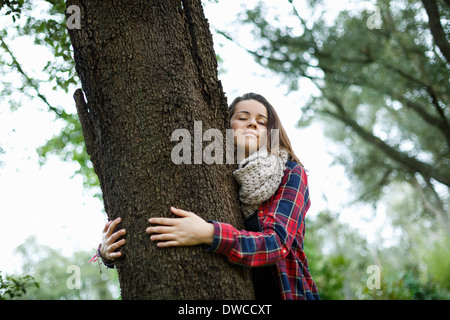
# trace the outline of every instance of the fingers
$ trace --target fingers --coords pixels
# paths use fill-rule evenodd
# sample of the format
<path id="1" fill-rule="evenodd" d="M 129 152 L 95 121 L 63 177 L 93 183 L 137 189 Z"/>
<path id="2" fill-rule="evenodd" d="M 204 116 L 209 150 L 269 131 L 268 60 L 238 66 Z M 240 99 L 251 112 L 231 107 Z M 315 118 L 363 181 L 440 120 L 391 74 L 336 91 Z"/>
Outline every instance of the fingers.
<path id="1" fill-rule="evenodd" d="M 120 217 L 116 219 L 106 224 L 108 225 L 104 227 L 108 230 L 106 230 L 106 236 L 111 236 L 119 223 L 121 222 L 121 218 Z"/>
<path id="2" fill-rule="evenodd" d="M 152 227 L 148 227 L 146 230 L 147 233 L 153 233 L 164 234 L 171 233 L 175 230 L 174 229 L 173 227 L 161 226 L 154 226 Z"/>
<path id="3" fill-rule="evenodd" d="M 150 217 L 149 222 L 153 224 L 166 225 L 176 225 L 179 219 L 175 218 L 151 218 Z M 171 212 L 180 217 L 188 217 L 193 215 L 193 213 L 185 210 L 180 209 L 173 207 L 171 207 Z"/>
<path id="4" fill-rule="evenodd" d="M 163 247 L 167 247 L 180 246 L 180 243 L 177 241 L 166 241 L 162 242 L 159 242 L 158 241 L 157 246 L 162 248 Z"/>
<path id="5" fill-rule="evenodd" d="M 113 252 L 109 254 L 109 258 L 108 256 L 107 259 L 112 260 L 113 260 L 122 256 L 122 253 L 120 252 Z"/>
<path id="6" fill-rule="evenodd" d="M 175 240 L 177 238 L 175 234 L 174 234 L 168 233 L 170 234 L 161 234 L 153 235 L 149 238 L 153 241 L 162 241 Z"/>
<path id="7" fill-rule="evenodd" d="M 103 233 L 106 233 L 112 221 L 108 221 L 105 225 L 103 231 Z"/>
<path id="8" fill-rule="evenodd" d="M 149 222 L 158 226 L 152 226 L 147 228 L 145 232 L 152 234 L 150 238 L 151 241 L 160 241 L 156 243 L 158 247 L 166 247 L 188 245 L 189 239 L 186 239 L 186 228 L 190 225 L 185 222 L 196 215 L 191 212 L 173 207 L 170 208 L 172 213 L 178 216 L 177 218 L 163 218 L 165 217 L 150 218 Z"/>
<path id="9" fill-rule="evenodd" d="M 191 215 L 193 213 L 188 211 L 187 211 L 173 207 L 171 207 L 171 211 L 175 214 L 182 217 L 186 217 Z"/>
<path id="10" fill-rule="evenodd" d="M 151 218 L 147 221 L 149 221 L 149 223 L 161 225 L 172 226 L 177 224 L 178 220 L 177 218 Z"/>
<path id="11" fill-rule="evenodd" d="M 114 243 L 108 247 L 108 252 L 111 254 L 113 254 L 115 250 L 116 250 L 125 244 L 125 239 L 121 239 L 121 240 Z"/>
<path id="12" fill-rule="evenodd" d="M 120 237 L 125 235 L 127 230 L 123 229 L 122 229 L 116 232 L 114 232 L 117 225 L 121 222 L 121 218 L 117 218 L 116 220 L 110 221 L 105 225 L 104 232 L 104 237 L 105 241 L 108 245 L 117 241 Z"/>
<path id="13" fill-rule="evenodd" d="M 120 222 L 122 221 L 120 217 L 116 219 L 108 222 L 104 225 L 101 249 L 101 253 L 106 259 L 113 260 L 123 255 L 119 252 L 114 251 L 121 247 L 125 244 L 125 239 L 118 239 L 126 234 L 126 230 L 124 229 L 114 232 Z"/>
<path id="14" fill-rule="evenodd" d="M 116 232 L 111 235 L 108 242 L 116 242 L 118 239 L 126 234 L 126 230 L 124 229 L 122 229 Z"/>
<path id="15" fill-rule="evenodd" d="M 149 233 L 156 233 L 152 235 L 151 234 L 150 240 L 153 241 L 160 241 L 155 244 L 159 247 L 163 247 L 178 246 L 180 245 L 179 241 L 179 236 L 176 235 L 176 229 L 172 227 L 163 227 L 157 226 L 159 227 L 151 227 L 147 228 L 146 232 Z"/>
<path id="16" fill-rule="evenodd" d="M 122 239 L 118 241 L 108 245 L 105 244 L 105 249 L 102 253 L 103 257 L 109 260 L 114 260 L 114 259 L 122 256 L 122 254 L 123 253 L 114 251 L 121 247 L 125 244 L 125 239 Z"/>

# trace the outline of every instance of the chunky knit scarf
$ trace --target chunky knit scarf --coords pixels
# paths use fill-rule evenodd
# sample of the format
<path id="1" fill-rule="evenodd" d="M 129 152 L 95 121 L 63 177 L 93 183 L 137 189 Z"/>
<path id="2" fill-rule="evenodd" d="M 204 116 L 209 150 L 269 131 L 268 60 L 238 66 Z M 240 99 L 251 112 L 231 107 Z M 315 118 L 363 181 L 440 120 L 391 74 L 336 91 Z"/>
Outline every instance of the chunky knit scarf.
<path id="1" fill-rule="evenodd" d="M 280 149 L 277 154 L 269 154 L 267 149 L 263 147 L 239 163 L 238 168 L 232 173 L 240 186 L 239 194 L 241 205 L 241 209 L 246 219 L 249 218 L 261 204 L 272 196 L 278 188 L 283 177 L 286 163 L 288 159 L 288 152 Z"/>

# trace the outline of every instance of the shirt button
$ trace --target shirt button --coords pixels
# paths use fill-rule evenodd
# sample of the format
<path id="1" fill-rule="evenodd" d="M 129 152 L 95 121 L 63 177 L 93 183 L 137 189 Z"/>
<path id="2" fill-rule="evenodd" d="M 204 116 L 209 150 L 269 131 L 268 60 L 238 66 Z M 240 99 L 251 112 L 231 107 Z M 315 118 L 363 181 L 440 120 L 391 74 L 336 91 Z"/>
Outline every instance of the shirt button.
<path id="1" fill-rule="evenodd" d="M 287 251 L 285 250 L 287 249 L 284 249 L 282 251 L 284 255 Z"/>

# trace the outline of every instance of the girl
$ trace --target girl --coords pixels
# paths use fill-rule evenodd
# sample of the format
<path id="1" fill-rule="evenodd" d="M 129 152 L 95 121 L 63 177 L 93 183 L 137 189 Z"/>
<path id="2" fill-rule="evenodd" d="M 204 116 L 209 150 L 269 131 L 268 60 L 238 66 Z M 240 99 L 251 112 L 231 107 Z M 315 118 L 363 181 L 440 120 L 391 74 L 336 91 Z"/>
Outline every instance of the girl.
<path id="1" fill-rule="evenodd" d="M 289 140 L 274 109 L 266 99 L 259 94 L 249 93 L 234 99 L 229 109 L 231 126 L 234 130 L 239 166 L 233 174 L 240 186 L 239 194 L 242 212 L 245 218 L 245 230 L 238 230 L 229 224 L 215 221 L 205 221 L 194 213 L 171 207 L 171 211 L 179 218 L 152 218 L 148 221 L 153 225 L 145 230 L 151 235 L 151 241 L 156 241 L 158 247 L 205 245 L 209 251 L 225 255 L 233 263 L 251 267 L 256 299 L 319 299 L 317 288 L 310 274 L 307 259 L 303 250 L 303 241 L 305 233 L 304 219 L 310 204 L 307 177 L 302 165 L 294 153 Z M 122 255 L 117 249 L 124 245 L 125 239 L 117 240 L 126 233 L 124 229 L 114 232 L 115 228 L 121 220 L 119 218 L 105 225 L 102 242 L 97 252 L 107 266 L 113 266 L 114 260 Z M 272 139 L 277 132 L 279 139 Z"/>

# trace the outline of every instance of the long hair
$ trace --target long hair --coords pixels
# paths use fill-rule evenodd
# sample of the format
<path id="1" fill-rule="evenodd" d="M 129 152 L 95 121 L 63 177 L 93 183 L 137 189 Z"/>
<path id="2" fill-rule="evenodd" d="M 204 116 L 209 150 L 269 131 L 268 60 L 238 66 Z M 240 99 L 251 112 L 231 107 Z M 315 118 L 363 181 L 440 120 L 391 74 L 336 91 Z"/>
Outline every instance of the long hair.
<path id="1" fill-rule="evenodd" d="M 287 151 L 289 155 L 289 159 L 297 163 L 303 167 L 303 165 L 295 154 L 292 148 L 291 143 L 288 137 L 274 108 L 262 95 L 250 92 L 252 93 L 247 93 L 240 97 L 235 98 L 233 102 L 229 105 L 229 119 L 233 116 L 237 104 L 242 101 L 249 100 L 255 100 L 259 102 L 264 105 L 267 110 L 268 115 L 267 132 L 267 148 L 270 153 L 271 150 L 271 138 L 273 129 L 279 129 L 279 147 Z"/>

